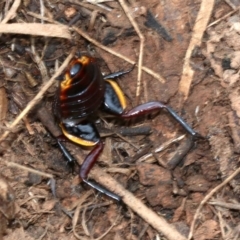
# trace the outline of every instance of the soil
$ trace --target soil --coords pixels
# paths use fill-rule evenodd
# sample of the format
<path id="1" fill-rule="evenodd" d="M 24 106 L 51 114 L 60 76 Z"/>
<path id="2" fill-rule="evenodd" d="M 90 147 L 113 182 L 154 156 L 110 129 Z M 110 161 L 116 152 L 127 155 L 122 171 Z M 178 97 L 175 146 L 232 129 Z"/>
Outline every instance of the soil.
<path id="1" fill-rule="evenodd" d="M 191 65 L 195 72 L 188 98 L 183 102 L 178 87 L 182 72 L 184 59 L 201 1 L 169 1 L 144 0 L 131 2 L 129 8 L 145 39 L 143 65 L 158 73 L 165 79 L 165 84 L 143 71 L 140 95 L 136 97 L 137 79 L 137 67 L 117 80 L 124 92 L 130 109 L 138 104 L 153 101 L 160 101 L 170 106 L 202 137 L 195 139 L 193 143 L 182 127 L 164 111 L 152 119 L 146 119 L 140 123 L 128 125 L 112 121 L 98 120 L 97 126 L 101 135 L 105 140 L 105 148 L 97 164 L 156 213 L 162 216 L 182 234 L 187 237 L 198 206 L 207 194 L 231 175 L 239 166 L 240 142 L 240 90 L 239 86 L 240 48 L 239 11 L 234 13 L 206 30 L 201 46 L 197 46 L 192 54 Z M 53 133 L 48 131 L 45 124 L 53 122 L 52 106 L 58 83 L 57 79 L 55 84 L 49 89 L 40 103 L 17 125 L 0 145 L 1 162 L 0 195 L 0 239 L 41 239 L 78 239 L 125 239 L 167 239 L 126 206 L 82 184 L 78 175 L 79 170 L 77 164 L 71 169 L 57 146 Z M 6 131 L 11 123 L 27 104 L 39 91 L 43 83 L 49 80 L 55 71 L 56 66 L 63 62 L 75 45 L 81 54 L 87 54 L 96 58 L 103 74 L 131 69 L 132 65 L 123 60 L 96 47 L 73 31 L 71 40 L 24 35 L 3 34 L 0 38 L 1 55 L 0 80 L 0 134 Z M 71 1 L 46 1 L 45 12 L 46 16 L 67 25 L 73 24 L 104 45 L 133 60 L 138 61 L 140 40 L 119 4 L 115 2 L 102 3 L 107 9 L 87 3 L 79 5 Z M 198 218 L 193 235 L 195 240 L 214 239 L 239 239 L 239 196 L 240 188 L 238 175 L 214 194 L 210 201 L 204 205 Z M 9 23 L 40 22 L 40 20 L 29 15 L 29 11 L 39 13 L 39 1 L 29 0 L 19 6 L 17 14 Z M 224 1 L 216 1 L 210 22 L 214 22 L 233 10 L 231 6 Z M 63 142 L 73 155 L 81 153 L 83 159 L 90 151 L 68 142 Z M 8 6 L 6 1 L 0 4 L 2 12 L 7 12 Z M 130 131 L 130 136 L 121 135 L 123 129 Z M 21 169 L 19 165 L 39 171 L 37 172 Z M 52 174 L 54 181 L 49 181 L 49 176 L 43 174 Z M 141 135 L 135 136 L 135 131 L 144 131 Z M 176 139 L 184 134 L 183 140 Z M 163 145 L 163 150 L 155 150 Z M 41 69 L 39 62 L 44 63 Z M 14 166 L 8 163 L 19 164 Z M 176 156 L 182 156 L 176 160 Z"/>

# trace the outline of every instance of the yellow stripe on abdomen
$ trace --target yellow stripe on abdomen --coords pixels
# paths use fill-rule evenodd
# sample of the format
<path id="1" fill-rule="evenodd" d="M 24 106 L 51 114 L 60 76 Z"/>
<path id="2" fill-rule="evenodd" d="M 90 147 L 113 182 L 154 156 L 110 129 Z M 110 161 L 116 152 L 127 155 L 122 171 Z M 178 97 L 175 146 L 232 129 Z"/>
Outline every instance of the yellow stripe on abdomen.
<path id="1" fill-rule="evenodd" d="M 119 86 L 115 81 L 109 80 L 105 80 L 110 83 L 110 84 L 113 88 L 115 92 L 118 97 L 120 103 L 124 111 L 126 108 L 126 100 L 123 92 Z"/>
<path id="2" fill-rule="evenodd" d="M 83 139 L 72 135 L 67 132 L 62 125 L 61 123 L 60 126 L 64 135 L 65 136 L 70 140 L 80 145 L 87 147 L 91 147 L 95 145 L 96 145 L 97 142 L 90 141 L 86 140 Z"/>

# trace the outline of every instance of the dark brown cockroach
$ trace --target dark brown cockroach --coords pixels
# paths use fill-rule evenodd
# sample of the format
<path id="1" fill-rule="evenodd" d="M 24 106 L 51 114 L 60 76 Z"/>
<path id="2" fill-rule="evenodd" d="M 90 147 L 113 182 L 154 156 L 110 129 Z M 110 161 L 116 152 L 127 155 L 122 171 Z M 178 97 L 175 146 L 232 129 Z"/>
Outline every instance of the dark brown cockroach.
<path id="1" fill-rule="evenodd" d="M 199 134 L 193 130 L 179 115 L 168 106 L 158 101 L 149 102 L 138 106 L 128 111 L 126 109 L 126 101 L 120 86 L 113 80 L 129 72 L 117 72 L 104 77 L 101 72 L 94 58 L 86 56 L 81 57 L 73 59 L 69 67 L 65 73 L 65 79 L 60 82 L 57 94 L 57 98 L 54 104 L 54 112 L 62 131 L 63 135 L 71 141 L 82 146 L 88 147 L 92 147 L 92 149 L 85 159 L 80 170 L 80 178 L 86 183 L 101 192 L 119 201 L 121 198 L 117 195 L 100 186 L 94 182 L 88 180 L 87 175 L 97 160 L 103 149 L 104 145 L 95 126 L 93 117 L 100 111 L 110 114 L 116 118 L 128 121 L 134 119 L 134 120 L 159 111 L 163 109 L 167 110 L 170 115 L 194 138 Z M 58 136 L 57 141 L 60 148 L 67 160 L 71 165 L 75 160 L 65 147 L 61 142 L 62 136 Z"/>

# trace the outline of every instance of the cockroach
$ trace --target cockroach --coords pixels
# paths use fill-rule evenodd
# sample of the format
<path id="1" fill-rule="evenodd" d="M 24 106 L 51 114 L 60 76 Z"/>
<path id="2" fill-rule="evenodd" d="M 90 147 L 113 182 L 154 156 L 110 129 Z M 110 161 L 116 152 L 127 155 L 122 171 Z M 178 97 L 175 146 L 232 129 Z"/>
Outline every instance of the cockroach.
<path id="1" fill-rule="evenodd" d="M 104 147 L 104 144 L 95 125 L 94 118 L 99 112 L 107 113 L 118 119 L 127 121 L 136 120 L 145 116 L 150 115 L 164 109 L 180 124 L 194 140 L 199 134 L 190 127 L 173 109 L 161 102 L 157 101 L 152 101 L 138 106 L 130 110 L 126 110 L 127 106 L 124 94 L 120 87 L 115 80 L 117 78 L 129 72 L 130 71 L 124 71 L 113 73 L 107 76 L 103 76 L 95 58 L 87 56 L 82 56 L 72 60 L 68 68 L 64 74 L 65 76 L 64 80 L 60 81 L 54 106 L 54 113 L 64 136 L 71 141 L 79 145 L 86 147 L 91 147 L 92 149 L 85 159 L 81 166 L 79 176 L 85 183 L 114 199 L 121 201 L 120 197 L 94 182 L 88 180 L 88 174 L 100 155 Z M 57 138 L 57 143 L 70 165 L 75 162 L 73 157 L 62 143 L 62 135 Z"/>

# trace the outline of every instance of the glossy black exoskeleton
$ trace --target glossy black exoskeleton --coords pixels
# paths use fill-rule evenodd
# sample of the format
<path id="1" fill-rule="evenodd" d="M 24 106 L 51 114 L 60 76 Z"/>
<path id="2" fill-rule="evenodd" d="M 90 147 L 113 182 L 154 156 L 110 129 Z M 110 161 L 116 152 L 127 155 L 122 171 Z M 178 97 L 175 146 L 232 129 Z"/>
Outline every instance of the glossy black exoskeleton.
<path id="1" fill-rule="evenodd" d="M 126 109 L 126 101 L 123 93 L 120 87 L 113 79 L 123 75 L 127 72 L 114 73 L 104 77 L 101 72 L 94 58 L 86 56 L 73 59 L 68 69 L 65 73 L 65 79 L 60 82 L 55 105 L 55 114 L 63 133 L 63 135 L 71 141 L 82 146 L 88 147 L 92 147 L 92 149 L 85 159 L 80 170 L 80 178 L 86 183 L 101 192 L 117 200 L 121 200 L 119 196 L 113 193 L 93 182 L 88 180 L 88 174 L 91 169 L 97 160 L 103 149 L 104 145 L 94 124 L 93 117 L 100 111 L 110 114 L 119 119 L 126 120 L 137 119 L 144 116 L 157 112 L 162 109 L 167 110 L 170 115 L 193 137 L 199 135 L 178 115 L 169 106 L 157 101 L 149 102 L 138 106 L 128 111 Z M 69 163 L 73 163 L 74 159 L 61 142 L 60 136 L 57 141 L 60 148 Z"/>

